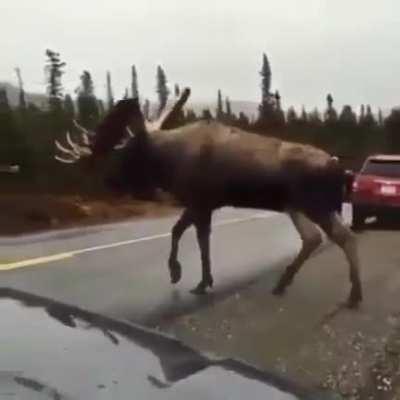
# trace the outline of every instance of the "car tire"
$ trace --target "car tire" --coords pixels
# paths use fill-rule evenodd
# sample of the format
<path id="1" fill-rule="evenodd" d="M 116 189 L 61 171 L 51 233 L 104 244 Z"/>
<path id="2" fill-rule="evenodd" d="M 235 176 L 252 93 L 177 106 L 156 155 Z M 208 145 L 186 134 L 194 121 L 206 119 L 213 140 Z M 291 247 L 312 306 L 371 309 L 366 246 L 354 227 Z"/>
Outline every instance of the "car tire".
<path id="1" fill-rule="evenodd" d="M 353 207 L 352 228 L 355 230 L 360 230 L 364 228 L 365 226 L 365 221 L 366 217 L 365 213 L 360 210 L 357 206 L 353 206 Z"/>

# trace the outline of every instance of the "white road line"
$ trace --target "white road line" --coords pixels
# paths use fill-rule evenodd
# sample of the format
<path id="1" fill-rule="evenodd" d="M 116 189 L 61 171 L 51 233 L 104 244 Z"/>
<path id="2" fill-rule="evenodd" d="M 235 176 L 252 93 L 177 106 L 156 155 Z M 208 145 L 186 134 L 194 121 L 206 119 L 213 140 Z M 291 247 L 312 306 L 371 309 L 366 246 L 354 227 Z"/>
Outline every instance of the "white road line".
<path id="1" fill-rule="evenodd" d="M 44 264 L 69 258 L 71 258 L 77 255 L 101 250 L 144 242 L 164 238 L 171 236 L 170 232 L 133 239 L 96 246 L 73 250 L 66 252 L 40 257 L 32 258 L 4 264 L 0 264 L 0 271 L 11 270 L 31 266 Z M 230 219 L 215 223 L 212 227 L 217 227 L 263 218 L 267 218 L 274 214 L 264 213 L 259 213 L 248 217 Z"/>

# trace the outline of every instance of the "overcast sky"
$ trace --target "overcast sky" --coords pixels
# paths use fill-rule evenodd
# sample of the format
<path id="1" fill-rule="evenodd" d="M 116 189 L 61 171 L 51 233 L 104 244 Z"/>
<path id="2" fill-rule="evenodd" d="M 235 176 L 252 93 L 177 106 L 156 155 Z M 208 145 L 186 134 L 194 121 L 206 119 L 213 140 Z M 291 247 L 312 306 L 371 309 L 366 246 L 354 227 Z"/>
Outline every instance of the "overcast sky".
<path id="1" fill-rule="evenodd" d="M 140 92 L 147 97 L 154 98 L 155 70 L 159 63 L 165 68 L 169 82 L 192 86 L 193 100 L 214 100 L 218 87 L 233 99 L 260 101 L 260 70 L 262 53 L 266 52 L 271 62 L 273 89 L 279 89 L 285 106 L 305 104 L 308 108 L 325 105 L 326 92 L 332 92 L 337 105 L 369 103 L 386 108 L 400 104 L 400 0 L 141 0 L 0 0 L 0 49 L 0 80 L 15 81 L 14 66 L 20 66 L 27 90 L 44 91 L 44 50 L 50 48 L 60 52 L 63 60 L 68 63 L 63 81 L 66 91 L 71 91 L 78 85 L 80 72 L 86 68 L 93 74 L 97 96 L 104 96 L 106 69 L 111 71 L 116 98 L 121 97 L 130 80 L 130 65 L 135 64 L 138 70 Z"/>

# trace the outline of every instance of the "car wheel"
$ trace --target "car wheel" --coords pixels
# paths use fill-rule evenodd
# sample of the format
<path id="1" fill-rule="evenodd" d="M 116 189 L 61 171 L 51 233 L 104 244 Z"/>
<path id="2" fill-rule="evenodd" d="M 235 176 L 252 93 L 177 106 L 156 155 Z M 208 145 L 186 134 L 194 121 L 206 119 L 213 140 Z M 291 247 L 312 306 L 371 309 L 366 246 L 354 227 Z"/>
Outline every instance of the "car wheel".
<path id="1" fill-rule="evenodd" d="M 365 226 L 365 222 L 366 216 L 358 207 L 354 206 L 353 205 L 353 210 L 352 225 L 353 229 L 357 230 L 361 229 Z"/>

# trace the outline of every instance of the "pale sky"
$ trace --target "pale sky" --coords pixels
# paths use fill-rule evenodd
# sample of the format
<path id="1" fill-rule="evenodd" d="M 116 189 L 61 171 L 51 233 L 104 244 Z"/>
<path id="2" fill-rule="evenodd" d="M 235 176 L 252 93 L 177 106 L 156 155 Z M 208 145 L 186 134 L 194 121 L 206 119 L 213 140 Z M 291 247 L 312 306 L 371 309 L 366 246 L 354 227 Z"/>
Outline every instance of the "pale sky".
<path id="1" fill-rule="evenodd" d="M 232 99 L 260 101 L 260 69 L 263 51 L 267 53 L 272 67 L 272 88 L 280 90 L 284 106 L 324 107 L 327 92 L 332 92 L 338 107 L 345 103 L 351 104 L 356 108 L 362 103 L 388 108 L 400 104 L 400 0 L 146 0 L 0 0 L 0 79 L 15 82 L 14 67 L 20 66 L 26 89 L 41 92 L 45 91 L 43 67 L 46 47 L 58 51 L 67 65 L 63 81 L 67 93 L 79 85 L 79 76 L 83 69 L 88 69 L 94 78 L 97 96 L 104 97 L 106 69 L 111 71 L 116 99 L 122 97 L 125 87 L 130 86 L 130 65 L 135 64 L 138 70 L 139 90 L 143 97 L 154 98 L 156 64 L 162 64 L 170 83 L 191 86 L 193 101 L 215 100 L 218 87 Z"/>

